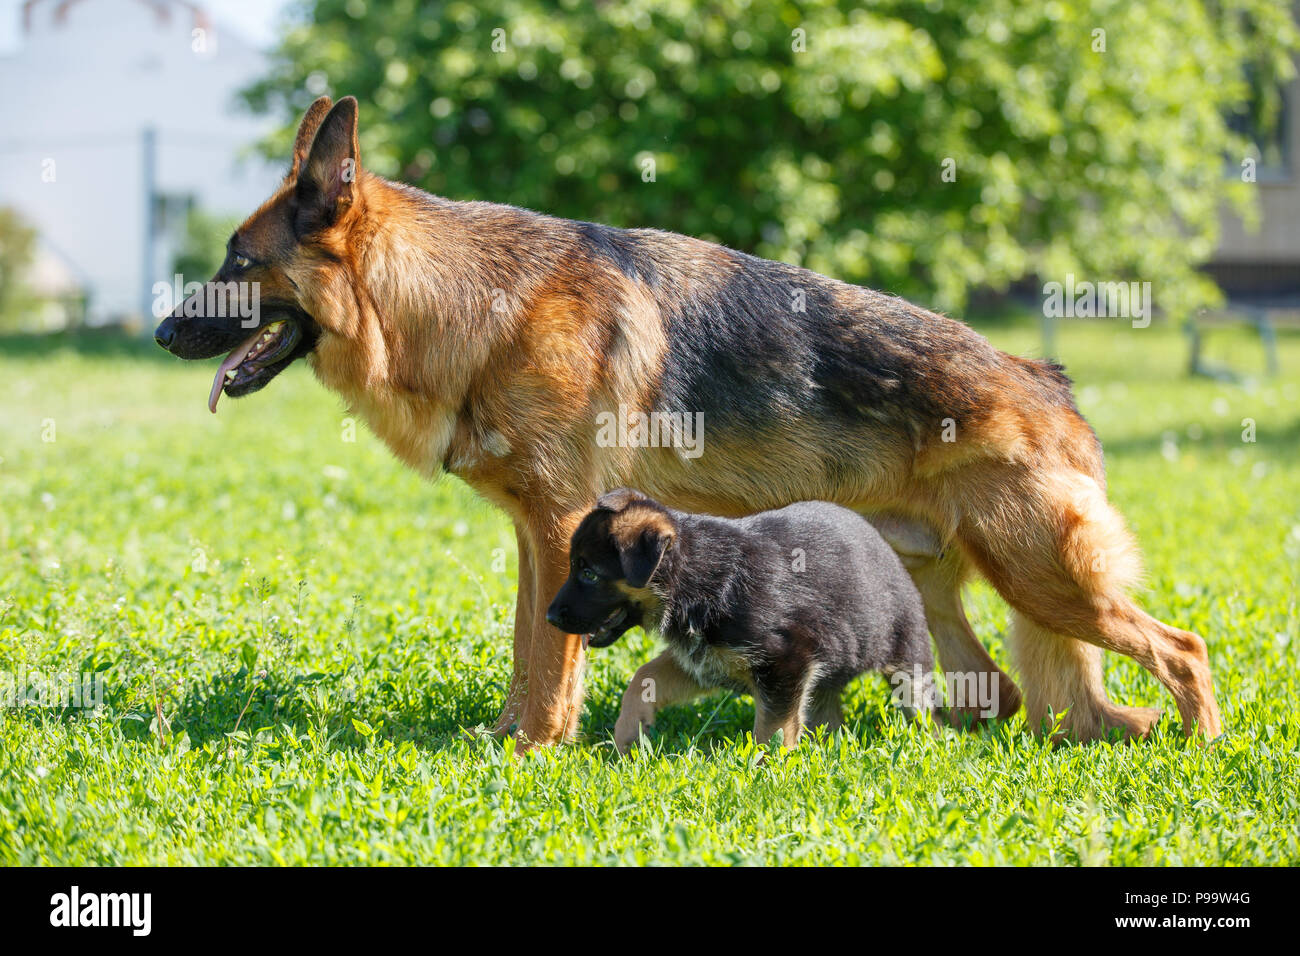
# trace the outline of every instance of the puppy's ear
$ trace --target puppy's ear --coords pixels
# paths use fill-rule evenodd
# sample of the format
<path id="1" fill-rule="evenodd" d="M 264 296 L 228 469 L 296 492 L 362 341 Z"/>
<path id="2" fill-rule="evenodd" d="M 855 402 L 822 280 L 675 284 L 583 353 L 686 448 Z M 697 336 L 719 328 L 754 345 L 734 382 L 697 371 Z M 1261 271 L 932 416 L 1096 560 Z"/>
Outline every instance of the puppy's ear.
<path id="1" fill-rule="evenodd" d="M 596 504 L 596 508 L 613 512 L 621 512 L 631 504 L 638 501 L 649 501 L 648 497 L 636 490 L 628 488 L 619 488 L 606 493 L 599 498 Z"/>
<path id="2" fill-rule="evenodd" d="M 322 230 L 334 224 L 352 205 L 356 192 L 356 181 L 360 174 L 359 151 L 357 131 L 358 109 L 356 98 L 349 96 L 338 101 L 328 112 L 316 133 L 297 180 L 295 229 L 300 237 Z"/>
<path id="3" fill-rule="evenodd" d="M 667 551 L 672 547 L 676 534 L 668 521 L 654 521 L 642 525 L 640 532 L 628 543 L 620 547 L 620 561 L 624 577 L 629 587 L 638 589 L 646 587 L 659 567 Z"/>
<path id="4" fill-rule="evenodd" d="M 312 143 L 316 134 L 333 104 L 329 96 L 322 96 L 313 102 L 304 115 L 297 133 L 293 149 L 291 170 L 285 180 L 291 182 L 296 181 L 311 149 Z"/>

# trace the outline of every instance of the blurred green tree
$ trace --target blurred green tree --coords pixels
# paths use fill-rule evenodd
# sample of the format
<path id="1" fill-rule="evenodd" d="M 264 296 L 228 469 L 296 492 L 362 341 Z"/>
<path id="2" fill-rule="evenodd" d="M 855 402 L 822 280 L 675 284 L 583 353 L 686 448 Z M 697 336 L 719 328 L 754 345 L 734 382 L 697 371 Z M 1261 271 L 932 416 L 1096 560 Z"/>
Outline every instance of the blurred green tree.
<path id="1" fill-rule="evenodd" d="M 1177 314 L 1216 297 L 1217 289 L 1194 268 L 1212 254 L 1224 202 L 1251 216 L 1254 189 L 1235 172 L 1254 147 L 1224 122 L 1256 89 L 1275 90 L 1290 71 L 1298 34 L 1286 0 L 1048 0 L 884 0 L 866 9 L 838 0 L 641 0 L 590 4 L 576 0 L 448 1 L 306 0 L 304 22 L 285 34 L 270 75 L 246 92 L 252 108 L 277 110 L 291 122 L 317 94 L 360 98 L 363 165 L 451 198 L 499 200 L 573 218 L 677 230 L 917 299 L 943 309 L 959 309 L 976 287 L 999 289 L 1028 276 L 1152 281 L 1156 305 Z M 286 157 L 293 130 L 287 126 L 267 147 Z M 1278 111 L 1275 95 L 1263 105 L 1266 120 Z"/>
<path id="2" fill-rule="evenodd" d="M 32 296 L 22 280 L 34 261 L 37 233 L 20 216 L 17 212 L 7 207 L 0 207 L 0 328 L 13 328 L 18 326 L 26 310 L 32 306 Z"/>
<path id="3" fill-rule="evenodd" d="M 239 224 L 239 220 L 225 215 L 213 215 L 196 206 L 186 212 L 183 237 L 173 259 L 173 270 L 185 277 L 186 281 L 205 281 L 215 274 L 224 259 L 226 243 Z"/>

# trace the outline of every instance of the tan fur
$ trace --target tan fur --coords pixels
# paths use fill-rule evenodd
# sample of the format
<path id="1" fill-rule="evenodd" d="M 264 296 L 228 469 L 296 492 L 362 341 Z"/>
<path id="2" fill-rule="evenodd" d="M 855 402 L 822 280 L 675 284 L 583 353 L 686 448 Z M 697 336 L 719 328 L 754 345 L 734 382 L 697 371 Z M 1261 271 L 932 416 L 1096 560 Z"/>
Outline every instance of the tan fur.
<path id="1" fill-rule="evenodd" d="M 657 532 L 669 544 L 675 537 L 675 530 L 672 522 L 667 515 L 655 508 L 633 503 L 628 505 L 611 517 L 609 525 L 611 535 L 621 550 L 631 548 L 642 535 L 651 532 Z"/>
<path id="2" fill-rule="evenodd" d="M 1057 739 L 1097 739 L 1116 731 L 1124 738 L 1145 737 L 1160 715 L 1159 709 L 1119 707 L 1106 701 L 1102 673 L 1101 651 L 1098 647 L 1056 634 L 1037 625 L 1019 612 L 1013 612 L 1010 635 L 1012 651 L 1025 680 L 1026 719 L 1032 731 L 1053 733 Z"/>
<path id="3" fill-rule="evenodd" d="M 620 752 L 627 752 L 639 739 L 643 730 L 653 726 L 657 713 L 664 707 L 694 699 L 712 691 L 701 685 L 686 671 L 669 651 L 665 651 L 637 670 L 624 693 L 620 712 L 614 732 L 615 745 Z"/>

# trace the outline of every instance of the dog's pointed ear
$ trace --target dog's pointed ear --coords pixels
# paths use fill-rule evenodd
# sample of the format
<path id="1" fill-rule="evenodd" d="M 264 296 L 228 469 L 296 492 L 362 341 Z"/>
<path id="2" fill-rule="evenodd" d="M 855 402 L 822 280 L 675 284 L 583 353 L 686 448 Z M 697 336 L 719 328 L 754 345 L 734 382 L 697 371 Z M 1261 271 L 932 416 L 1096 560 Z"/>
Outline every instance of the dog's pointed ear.
<path id="1" fill-rule="evenodd" d="M 291 182 L 296 180 L 309 153 L 313 140 L 323 121 L 333 105 L 332 100 L 327 96 L 321 96 L 313 102 L 304 115 L 297 132 L 293 148 L 291 169 L 285 180 Z"/>
<path id="2" fill-rule="evenodd" d="M 335 103 L 319 126 L 297 179 L 295 229 L 300 237 L 317 232 L 334 224 L 352 205 L 356 197 L 357 182 L 360 172 L 358 137 L 358 108 L 356 98 L 348 96 Z"/>
<path id="3" fill-rule="evenodd" d="M 624 577 L 629 587 L 637 589 L 646 587 L 661 564 L 665 555 L 673 545 L 676 534 L 670 522 L 664 518 L 645 523 L 635 538 L 620 550 L 620 562 Z"/>

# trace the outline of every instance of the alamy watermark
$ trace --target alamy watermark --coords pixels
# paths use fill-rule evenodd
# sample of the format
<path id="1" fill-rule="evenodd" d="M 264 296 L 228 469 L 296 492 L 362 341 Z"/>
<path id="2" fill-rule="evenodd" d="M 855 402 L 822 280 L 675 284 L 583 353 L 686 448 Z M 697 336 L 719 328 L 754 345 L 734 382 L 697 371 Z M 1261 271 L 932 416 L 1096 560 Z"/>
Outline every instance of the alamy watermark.
<path id="1" fill-rule="evenodd" d="M 699 458 L 703 453 L 704 413 L 697 413 L 653 411 L 649 412 L 635 411 L 625 404 L 620 404 L 617 413 L 610 411 L 601 412 L 595 417 L 598 428 L 596 439 L 598 446 L 605 448 L 616 447 L 677 448 L 683 458 L 692 459 Z"/>
<path id="2" fill-rule="evenodd" d="M 50 899 L 50 926 L 58 928 L 97 927 L 121 927 L 131 929 L 133 936 L 150 936 L 152 895 L 148 892 L 82 892 L 78 885 L 72 885 L 68 893 L 54 893 Z"/>
<path id="3" fill-rule="evenodd" d="M 1133 328 L 1145 328 L 1150 325 L 1152 313 L 1151 282 L 1077 282 L 1073 273 L 1067 273 L 1065 283 L 1049 282 L 1043 286 L 1043 315 L 1049 318 L 1104 318 L 1108 317 L 1131 318 Z"/>
<path id="4" fill-rule="evenodd" d="M 90 672 L 71 675 L 61 672 L 47 674 L 38 670 L 28 671 L 24 664 L 16 672 L 0 671 L 0 708 L 36 707 L 58 709 L 78 709 L 93 710 L 103 705 L 104 697 L 104 681 L 102 675 Z"/>
<path id="5" fill-rule="evenodd" d="M 949 707 L 977 712 L 979 717 L 990 720 L 998 715 L 1000 699 L 1000 673 L 984 671 L 945 672 L 940 675 Z M 901 670 L 891 675 L 891 703 L 900 708 L 917 711 L 930 711 L 939 706 L 939 684 L 931 673 L 919 664 L 913 664 L 910 670 Z"/>
<path id="6" fill-rule="evenodd" d="M 244 328 L 256 328 L 260 323 L 260 283 L 235 281 L 221 282 L 186 282 L 178 272 L 171 283 L 160 281 L 154 284 L 151 290 L 155 296 L 152 307 L 155 318 L 162 319 L 170 315 L 180 306 L 184 317 L 239 318 Z"/>

